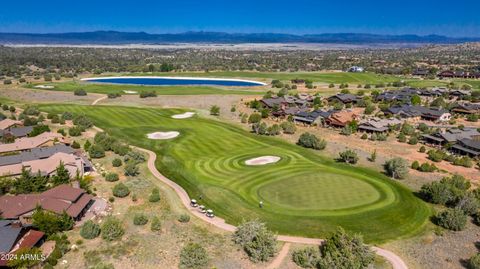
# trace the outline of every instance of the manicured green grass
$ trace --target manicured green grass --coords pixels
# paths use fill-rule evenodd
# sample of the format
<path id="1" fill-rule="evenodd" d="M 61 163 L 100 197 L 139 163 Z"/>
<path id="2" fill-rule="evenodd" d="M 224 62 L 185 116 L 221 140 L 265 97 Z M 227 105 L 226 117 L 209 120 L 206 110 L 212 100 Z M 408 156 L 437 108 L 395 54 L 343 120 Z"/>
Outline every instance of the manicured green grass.
<path id="1" fill-rule="evenodd" d="M 399 81 L 401 78 L 389 75 L 381 75 L 367 72 L 363 73 L 335 72 L 257 72 L 235 71 L 226 71 L 222 72 L 196 72 L 174 73 L 140 73 L 122 74 L 125 75 L 136 75 L 140 76 L 142 75 L 174 76 L 208 77 L 248 78 L 263 81 L 269 81 L 273 79 L 284 80 L 290 80 L 298 78 L 301 79 L 307 79 L 315 82 L 334 83 L 338 84 L 343 83 L 367 84 L 368 83 L 372 84 L 384 82 L 390 82 Z"/>
<path id="2" fill-rule="evenodd" d="M 137 85 L 105 84 L 99 84 L 73 81 L 71 82 L 49 83 L 32 84 L 27 87 L 34 88 L 35 85 L 51 85 L 56 87 L 53 89 L 45 89 L 47 90 L 66 91 L 70 91 L 72 92 L 77 89 L 82 89 L 92 93 L 101 93 L 103 94 L 114 93 L 127 94 L 123 91 L 134 91 L 138 93 L 142 91 L 154 91 L 159 95 L 210 95 L 214 94 L 223 95 L 230 95 L 234 94 L 241 95 L 261 95 L 267 91 L 263 89 L 257 89 L 237 87 L 228 88 L 201 86 L 141 86 Z"/>
<path id="3" fill-rule="evenodd" d="M 409 236 L 421 230 L 431 212 L 430 208 L 400 184 L 373 170 L 336 163 L 311 151 L 278 139 L 253 135 L 235 126 L 217 121 L 196 116 L 188 119 L 172 119 L 171 115 L 185 112 L 181 110 L 165 110 L 153 108 L 145 108 L 98 106 L 49 105 L 40 107 L 45 111 L 60 113 L 66 111 L 85 114 L 93 119 L 95 124 L 109 133 L 134 145 L 155 151 L 158 155 L 156 166 L 166 176 L 180 184 L 191 196 L 214 210 L 216 214 L 226 219 L 228 223 L 237 224 L 244 219 L 258 218 L 268 223 L 269 227 L 279 233 L 312 237 L 324 237 L 340 226 L 350 231 L 363 233 L 367 242 L 382 242 Z M 275 155 L 281 157 L 280 162 L 261 166 L 245 166 L 245 160 L 265 155 Z M 146 134 L 157 131 L 180 131 L 180 136 L 170 140 L 151 140 L 146 138 Z M 259 208 L 259 201 L 264 201 L 264 208 Z"/>

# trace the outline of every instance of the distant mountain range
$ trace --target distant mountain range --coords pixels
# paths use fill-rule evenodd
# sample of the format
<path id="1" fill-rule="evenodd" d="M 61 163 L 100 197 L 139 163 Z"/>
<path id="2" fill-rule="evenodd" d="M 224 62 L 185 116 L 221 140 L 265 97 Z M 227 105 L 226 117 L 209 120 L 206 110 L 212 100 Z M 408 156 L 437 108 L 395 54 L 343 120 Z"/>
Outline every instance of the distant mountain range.
<path id="1" fill-rule="evenodd" d="M 325 43 L 348 44 L 403 43 L 417 43 L 450 44 L 480 41 L 480 37 L 476 38 L 467 37 L 465 38 L 456 38 L 437 35 L 428 35 L 424 36 L 414 35 L 386 35 L 355 33 L 333 33 L 300 35 L 290 34 L 264 33 L 244 33 L 204 32 L 189 32 L 170 34 L 151 34 L 143 32 L 93 31 L 95 32 L 55 33 L 47 34 L 25 33 L 0 33 L 0 44 L 100 44 L 104 45 L 135 44 L 161 44 L 184 43 L 298 43 Z"/>

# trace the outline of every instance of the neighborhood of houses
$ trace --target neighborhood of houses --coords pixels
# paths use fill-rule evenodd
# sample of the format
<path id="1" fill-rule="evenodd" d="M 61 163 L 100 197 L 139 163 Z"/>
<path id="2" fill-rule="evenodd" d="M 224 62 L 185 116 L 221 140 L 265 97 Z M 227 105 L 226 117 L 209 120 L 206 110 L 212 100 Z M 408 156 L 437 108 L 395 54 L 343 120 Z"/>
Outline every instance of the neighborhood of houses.
<path id="1" fill-rule="evenodd" d="M 77 224 L 94 215 L 95 211 L 87 214 L 98 199 L 78 186 L 66 184 L 62 184 L 52 187 L 40 193 L 6 194 L 0 196 L 0 254 L 4 257 L 22 250 L 39 247 L 43 255 L 48 256 L 53 252 L 55 241 L 48 241 L 45 233 L 35 229 L 32 223 L 32 216 L 39 207 L 48 212 L 59 215 L 66 214 Z M 4 142 L 0 144 L 0 178 L 14 178 L 26 172 L 48 178 L 54 177 L 58 167 L 62 165 L 71 178 L 81 176 L 93 170 L 92 164 L 82 150 L 72 148 L 70 140 L 60 133 L 47 131 L 34 136 L 31 135 L 34 130 L 34 126 L 25 126 L 23 121 L 6 118 L 0 121 L 0 135 Z M 7 265 L 8 260 L 1 258 L 0 267 Z"/>
<path id="2" fill-rule="evenodd" d="M 343 128 L 354 122 L 358 131 L 377 134 L 390 132 L 394 126 L 398 126 L 406 122 L 417 125 L 423 123 L 433 127 L 438 127 L 435 133 L 422 136 L 423 141 L 430 145 L 447 146 L 451 153 L 476 157 L 480 157 L 480 137 L 476 127 L 461 126 L 461 130 L 452 124 L 455 119 L 473 116 L 478 120 L 480 113 L 480 103 L 471 102 L 470 91 L 464 90 L 441 88 L 425 89 L 407 88 L 397 90 L 389 90 L 369 96 L 341 93 L 325 98 L 304 93 L 300 93 L 294 96 L 290 95 L 280 96 L 269 96 L 260 100 L 263 107 L 269 111 L 271 116 L 277 119 L 287 119 L 297 124 L 308 126 Z M 366 102 L 376 105 L 373 113 L 363 113 Z M 436 99 L 450 101 L 448 105 L 432 105 Z"/>

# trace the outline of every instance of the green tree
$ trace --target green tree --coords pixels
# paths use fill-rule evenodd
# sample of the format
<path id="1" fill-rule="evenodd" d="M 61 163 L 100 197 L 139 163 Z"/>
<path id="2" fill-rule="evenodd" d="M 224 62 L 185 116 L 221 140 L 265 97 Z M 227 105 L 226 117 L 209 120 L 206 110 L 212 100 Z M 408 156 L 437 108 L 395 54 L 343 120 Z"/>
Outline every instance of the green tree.
<path id="1" fill-rule="evenodd" d="M 44 210 L 41 208 L 37 208 L 32 215 L 32 222 L 34 227 L 43 232 L 48 236 L 56 233 L 72 229 L 74 223 L 73 219 L 64 212 L 60 215 Z"/>
<path id="2" fill-rule="evenodd" d="M 156 216 L 155 215 L 152 219 L 151 223 L 150 228 L 152 232 L 160 232 L 162 227 L 162 225 L 160 219 Z"/>
<path id="3" fill-rule="evenodd" d="M 149 202 L 155 203 L 156 202 L 160 201 L 160 195 L 159 190 L 158 188 L 154 188 L 149 196 Z"/>
<path id="4" fill-rule="evenodd" d="M 134 225 L 141 226 L 142 226 L 148 223 L 148 218 L 145 214 L 139 213 L 138 213 L 134 215 L 133 221 Z"/>
<path id="5" fill-rule="evenodd" d="M 285 134 L 293 134 L 295 133 L 297 128 L 293 122 L 285 121 L 280 124 L 280 126 Z"/>
<path id="6" fill-rule="evenodd" d="M 261 114 L 257 113 L 253 113 L 249 116 L 248 121 L 248 123 L 252 124 L 257 123 L 259 123 L 260 122 L 262 118 Z"/>
<path id="7" fill-rule="evenodd" d="M 387 161 L 384 165 L 384 168 L 387 174 L 391 176 L 392 178 L 401 179 L 405 178 L 407 176 L 409 167 L 408 168 L 408 163 L 403 159 L 399 157 L 397 157 Z"/>
<path id="8" fill-rule="evenodd" d="M 420 105 L 421 103 L 421 99 L 419 95 L 416 94 L 412 96 L 411 99 L 411 103 L 414 105 Z"/>
<path id="9" fill-rule="evenodd" d="M 41 261 L 40 259 L 32 258 L 29 257 L 37 257 L 42 255 L 42 251 L 41 249 L 37 247 L 32 247 L 34 248 L 22 248 L 17 250 L 13 259 L 8 259 L 7 263 L 8 267 L 13 268 L 31 268 L 36 265 L 40 263 Z M 27 257 L 25 258 L 20 258 L 22 257 Z"/>
<path id="10" fill-rule="evenodd" d="M 216 105 L 212 105 L 210 108 L 210 115 L 219 116 L 220 114 L 220 107 Z"/>
<path id="11" fill-rule="evenodd" d="M 308 247 L 306 248 L 293 251 L 292 255 L 292 259 L 294 263 L 303 268 L 316 268 L 320 258 L 320 254 L 318 248 Z"/>
<path id="12" fill-rule="evenodd" d="M 480 269 L 480 253 L 477 253 L 471 257 L 468 261 L 467 266 L 468 269 Z"/>
<path id="13" fill-rule="evenodd" d="M 66 184 L 70 182 L 70 176 L 69 172 L 65 167 L 63 162 L 60 162 L 59 166 L 56 169 L 56 171 L 52 178 L 52 181 L 55 186 L 57 186 L 62 184 Z"/>
<path id="14" fill-rule="evenodd" d="M 252 261 L 257 262 L 262 261 L 266 261 L 275 255 L 276 249 L 276 237 L 274 233 L 268 230 L 265 224 L 260 222 L 256 220 L 245 222 L 238 226 L 233 236 L 234 242 L 242 247 Z"/>
<path id="15" fill-rule="evenodd" d="M 91 158 L 101 158 L 105 157 L 105 150 L 102 146 L 97 144 L 94 144 L 90 146 L 88 151 Z"/>

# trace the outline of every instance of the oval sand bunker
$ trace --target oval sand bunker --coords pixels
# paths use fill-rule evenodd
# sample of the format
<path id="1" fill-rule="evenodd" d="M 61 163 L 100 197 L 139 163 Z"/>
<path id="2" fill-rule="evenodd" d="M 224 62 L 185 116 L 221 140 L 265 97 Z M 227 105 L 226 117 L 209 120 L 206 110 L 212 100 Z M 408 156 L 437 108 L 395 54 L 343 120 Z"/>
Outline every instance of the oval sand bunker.
<path id="1" fill-rule="evenodd" d="M 195 112 L 186 112 L 182 114 L 177 114 L 172 116 L 172 118 L 177 119 L 183 119 L 193 117 L 191 116 L 195 115 Z"/>
<path id="2" fill-rule="evenodd" d="M 175 131 L 172 131 L 168 132 L 156 132 L 148 134 L 147 135 L 148 138 L 151 139 L 158 140 L 171 139 L 177 137 L 179 134 L 179 132 Z"/>
<path id="3" fill-rule="evenodd" d="M 277 156 L 263 156 L 259 157 L 247 160 L 245 162 L 246 165 L 253 165 L 251 166 L 259 165 L 263 165 L 267 164 L 274 163 L 278 162 L 281 158 Z"/>

